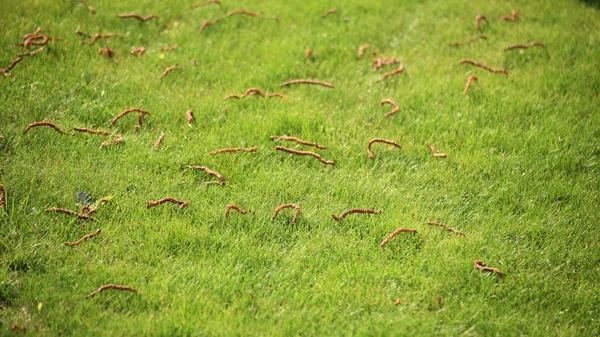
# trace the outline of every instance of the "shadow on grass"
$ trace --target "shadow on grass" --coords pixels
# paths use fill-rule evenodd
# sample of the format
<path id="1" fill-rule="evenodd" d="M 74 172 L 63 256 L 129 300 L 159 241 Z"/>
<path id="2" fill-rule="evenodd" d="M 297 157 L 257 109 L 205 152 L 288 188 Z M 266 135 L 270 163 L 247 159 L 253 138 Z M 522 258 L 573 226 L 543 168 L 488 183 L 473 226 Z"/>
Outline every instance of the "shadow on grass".
<path id="1" fill-rule="evenodd" d="M 600 0 L 579 0 L 583 3 L 589 6 L 591 6 L 599 10 L 600 10 Z"/>

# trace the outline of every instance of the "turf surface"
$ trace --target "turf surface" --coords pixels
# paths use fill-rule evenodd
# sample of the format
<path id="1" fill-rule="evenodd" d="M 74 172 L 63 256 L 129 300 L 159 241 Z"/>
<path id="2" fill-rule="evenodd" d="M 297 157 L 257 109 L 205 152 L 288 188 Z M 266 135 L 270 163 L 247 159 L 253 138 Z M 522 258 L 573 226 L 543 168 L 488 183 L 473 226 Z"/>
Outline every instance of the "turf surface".
<path id="1" fill-rule="evenodd" d="M 600 137 L 600 11 L 596 1 L 396 1 L 294 2 L 288 1 L 230 2 L 191 9 L 192 1 L 91 1 L 95 15 L 79 2 L 28 1 L 0 2 L 0 68 L 9 64 L 24 48 L 13 44 L 38 27 L 51 38 L 44 51 L 22 60 L 0 82 L 0 183 L 7 189 L 6 208 L 0 212 L 0 334 L 19 334 L 12 327 L 15 323 L 38 335 L 552 335 L 592 336 L 600 334 L 600 234 L 598 230 Z M 100 147 L 110 137 L 78 133 L 72 137 L 41 126 L 21 134 L 34 121 L 51 121 L 70 133 L 73 126 L 110 130 L 123 136 L 122 144 Z M 95 223 L 44 210 L 53 206 L 77 210 L 86 199 L 112 198 L 95 213 Z M 395 57 L 406 67 L 402 73 L 378 82 L 395 64 L 373 72 L 372 51 L 382 58 Z M 252 86 L 269 93 L 284 92 L 286 99 L 253 97 L 222 102 L 224 96 L 243 93 Z M 183 172 L 188 165 L 205 165 L 225 175 L 226 186 L 203 184 L 213 178 L 202 172 Z M 299 157 L 273 150 L 276 145 L 317 152 L 336 166 L 323 165 L 312 157 Z M 290 135 L 329 146 L 326 151 L 268 139 L 273 135 Z M 113 116 L 133 106 L 151 112 L 136 132 L 137 115 L 127 115 L 109 128 Z M 298 77 L 330 82 L 336 87 L 304 86 L 281 88 L 277 84 Z M 200 26 L 238 8 L 259 12 L 265 19 L 241 15 L 225 18 L 198 33 Z M 367 142 L 374 137 L 399 141 L 403 150 L 376 143 L 374 160 L 367 158 Z M 291 224 L 293 210 L 286 209 L 272 222 L 273 210 L 283 202 L 300 204 L 302 211 L 296 224 Z M 109 290 L 86 300 L 85 296 L 108 282 L 134 287 L 138 293 Z M 170 203 L 146 210 L 146 202 L 169 196 L 190 202 L 184 210 Z M 380 215 L 353 214 L 336 223 L 330 216 L 351 208 L 383 210 Z M 508 77 L 457 62 L 466 57 L 509 72 Z M 257 152 L 206 156 L 220 147 L 259 147 Z M 101 39 L 89 46 L 74 30 L 91 34 L 112 32 L 124 36 Z M 475 259 L 502 270 L 504 278 L 474 269 Z M 382 248 L 380 242 L 400 226 L 418 230 L 416 234 L 402 233 Z M 159 18 L 143 22 L 115 17 L 128 11 Z M 546 46 L 502 52 L 507 45 L 542 41 Z M 425 224 L 436 220 L 466 233 L 464 237 Z M 401 106 L 397 115 L 383 117 L 391 108 L 378 103 L 389 97 Z M 63 246 L 99 228 L 101 233 L 77 247 Z M 254 212 L 223 216 L 230 202 Z M 448 43 L 468 40 L 480 34 L 488 38 L 453 48 Z M 472 73 L 479 77 L 465 96 L 464 85 Z M 475 15 L 486 14 L 481 33 L 475 29 Z M 497 21 L 519 8 L 516 22 Z M 434 158 L 425 141 L 449 157 Z M 188 127 L 185 112 L 193 109 L 196 120 Z M 141 45 L 147 49 L 140 57 L 128 53 Z M 160 133 L 166 133 L 161 148 L 153 150 Z M 370 43 L 361 59 L 356 56 L 361 44 Z M 109 47 L 115 54 L 110 59 L 98 51 Z M 339 11 L 323 18 L 322 13 L 335 6 Z M 160 80 L 165 67 L 179 66 Z"/>

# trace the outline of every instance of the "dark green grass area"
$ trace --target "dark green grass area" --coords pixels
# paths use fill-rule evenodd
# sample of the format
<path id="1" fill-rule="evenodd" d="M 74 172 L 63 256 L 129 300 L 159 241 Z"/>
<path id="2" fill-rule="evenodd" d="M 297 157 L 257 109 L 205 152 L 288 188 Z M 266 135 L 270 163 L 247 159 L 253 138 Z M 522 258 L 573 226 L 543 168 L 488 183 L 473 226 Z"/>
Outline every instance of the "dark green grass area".
<path id="1" fill-rule="evenodd" d="M 11 328 L 15 322 L 35 335 L 378 335 L 591 336 L 600 335 L 600 181 L 600 12 L 594 1 L 347 1 L 343 2 L 235 1 L 189 9 L 193 1 L 90 1 L 97 11 L 93 16 L 82 3 L 61 1 L 3 1 L 0 6 L 0 68 L 8 65 L 23 48 L 13 44 L 38 27 L 53 38 L 44 51 L 17 64 L 0 83 L 0 182 L 7 190 L 7 206 L 0 214 L 0 335 L 21 334 Z M 109 137 L 77 133 L 73 138 L 42 127 L 21 134 L 29 122 L 52 121 L 68 132 L 74 126 L 110 130 L 123 135 L 123 144 L 100 148 Z M 90 222 L 43 210 L 54 206 L 77 210 L 79 191 L 97 199 L 112 196 Z M 402 74 L 377 82 L 393 65 L 374 73 L 371 52 L 383 57 L 395 57 L 406 66 Z M 133 131 L 138 115 L 127 115 L 110 128 L 111 118 L 131 106 L 151 111 L 141 130 Z M 251 97 L 223 102 L 223 96 L 242 93 L 252 86 L 269 93 L 284 92 L 286 99 Z M 317 152 L 336 165 L 327 167 L 313 158 L 293 156 L 274 150 L 275 145 Z M 202 184 L 214 179 L 202 172 L 183 172 L 188 165 L 205 165 L 225 175 L 227 186 Z M 197 33 L 203 22 L 243 8 L 280 21 L 233 15 Z M 290 135 L 329 146 L 325 151 L 268 139 L 273 135 Z M 335 89 L 313 86 L 278 87 L 279 83 L 296 78 L 312 78 L 335 84 Z M 124 36 L 84 46 L 76 28 L 89 34 L 114 32 Z M 85 296 L 107 282 L 132 286 L 138 293 L 108 291 L 86 300 Z M 481 24 L 487 39 L 458 47 L 447 46 L 452 41 L 465 41 L 479 35 L 474 20 L 482 12 L 489 18 Z M 337 223 L 330 216 L 351 208 L 383 209 L 380 215 L 351 215 Z M 170 203 L 146 210 L 146 202 L 170 196 L 191 202 L 182 211 Z M 398 141 L 404 149 L 374 144 L 375 160 L 367 158 L 367 142 L 374 137 Z M 296 224 L 291 224 L 293 210 L 283 210 L 275 221 L 270 221 L 276 206 L 296 202 L 303 210 Z M 258 152 L 206 156 L 217 148 L 259 146 Z M 508 77 L 457 62 L 466 57 L 509 72 Z M 144 23 L 115 17 L 126 11 L 160 16 Z M 474 270 L 475 259 L 502 270 L 504 278 Z M 547 47 L 502 52 L 506 45 L 542 41 Z M 398 227 L 416 228 L 417 234 L 402 233 L 382 248 L 379 243 Z M 252 209 L 252 214 L 223 216 L 229 203 Z M 466 238 L 425 224 L 435 220 L 467 233 Z M 103 232 L 76 248 L 62 245 L 97 230 Z M 387 97 L 399 103 L 400 113 L 383 118 L 390 108 L 378 104 Z M 516 23 L 497 21 L 515 9 L 521 10 Z M 425 142 L 448 154 L 448 158 L 433 158 Z M 479 77 L 466 96 L 462 91 L 470 74 Z M 113 60 L 97 53 L 106 46 L 116 52 Z M 368 42 L 371 47 L 357 60 L 357 47 Z M 145 46 L 142 57 L 129 55 L 131 48 Z M 188 128 L 185 112 L 192 109 L 196 119 Z M 166 135 L 159 150 L 152 149 L 162 131 Z M 333 6 L 340 11 L 325 18 L 320 15 Z M 180 67 L 159 80 L 166 66 Z M 314 58 L 306 60 L 304 49 L 311 48 Z M 166 53 L 159 48 L 178 45 Z"/>

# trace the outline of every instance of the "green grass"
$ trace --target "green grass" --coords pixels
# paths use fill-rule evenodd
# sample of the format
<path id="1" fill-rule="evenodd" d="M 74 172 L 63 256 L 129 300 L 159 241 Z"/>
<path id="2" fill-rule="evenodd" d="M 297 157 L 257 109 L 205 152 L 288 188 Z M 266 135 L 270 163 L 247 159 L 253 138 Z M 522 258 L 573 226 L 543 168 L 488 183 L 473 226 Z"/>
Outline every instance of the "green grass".
<path id="1" fill-rule="evenodd" d="M 5 67 L 22 48 L 12 44 L 39 26 L 58 41 L 50 41 L 45 52 L 23 59 L 0 84 L 0 181 L 7 189 L 7 208 L 0 212 L 0 335 L 11 335 L 13 322 L 38 335 L 473 335 L 595 336 L 600 334 L 600 193 L 600 72 L 600 10 L 595 1 L 391 1 L 299 2 L 270 0 L 244 3 L 234 0 L 190 10 L 191 1 L 92 1 L 96 15 L 75 1 L 3 1 L 0 5 L 0 66 Z M 153 113 L 138 132 L 132 131 L 136 118 L 126 115 L 112 129 L 124 135 L 124 144 L 100 149 L 105 137 L 82 134 L 63 136 L 48 128 L 35 128 L 24 136 L 21 131 L 32 121 L 51 120 L 66 130 L 75 126 L 106 129 L 114 115 L 136 105 Z M 318 153 L 337 163 L 327 167 L 309 157 L 296 157 L 276 151 L 268 136 L 286 134 L 329 145 Z M 83 190 L 97 199 L 111 195 L 115 198 L 95 215 L 99 221 L 85 223 L 63 214 L 43 212 L 48 207 L 78 208 L 75 194 Z M 336 89 L 300 85 L 285 89 L 286 100 L 251 98 L 222 102 L 223 97 L 255 86 L 267 92 L 280 92 L 279 83 L 294 78 L 314 78 L 333 83 Z M 383 72 L 373 72 L 370 52 L 399 58 L 407 70 L 378 84 Z M 280 22 L 240 16 L 228 18 L 197 34 L 201 23 L 241 7 L 280 18 Z M 205 165 L 225 175 L 227 187 L 201 185 L 210 178 L 202 173 L 182 174 L 187 165 Z M 474 17 L 484 12 L 490 20 L 482 26 L 488 39 L 454 49 L 447 44 L 476 36 Z M 96 45 L 81 45 L 75 28 L 90 33 L 117 32 L 125 37 L 100 40 Z M 88 300 L 84 296 L 106 282 L 136 287 L 138 293 L 108 291 Z M 382 215 L 352 215 L 336 223 L 330 215 L 353 207 L 383 209 Z M 187 209 L 167 205 L 145 210 L 146 202 L 167 196 L 191 201 Z M 508 77 L 457 63 L 466 57 L 509 70 Z M 374 145 L 375 160 L 367 159 L 366 142 L 375 137 L 397 140 L 405 149 Z M 291 225 L 292 210 L 284 210 L 273 223 L 269 217 L 281 203 L 299 203 L 303 209 L 297 224 Z M 205 156 L 219 147 L 256 146 L 259 152 Z M 472 265 L 477 258 L 505 272 L 505 279 L 476 271 Z M 159 19 L 143 23 L 115 18 L 116 13 L 159 14 Z M 398 227 L 415 228 L 418 234 L 400 235 L 382 249 L 378 243 Z M 506 45 L 541 40 L 548 47 L 501 52 Z M 233 202 L 255 213 L 224 218 L 225 206 Z M 468 233 L 464 238 L 424 224 L 436 220 Z M 389 108 L 377 105 L 384 98 L 393 98 L 401 107 L 399 114 L 383 119 Z M 78 247 L 62 246 L 100 227 L 103 233 Z M 517 7 L 521 12 L 516 24 L 496 21 Z M 470 73 L 480 77 L 467 96 L 462 91 Z M 426 140 L 448 155 L 446 159 L 432 158 Z M 367 41 L 371 45 L 363 59 L 356 60 L 357 47 Z M 185 111 L 192 108 L 197 119 L 192 129 L 186 125 Z M 112 61 L 96 52 L 106 46 L 116 52 Z M 164 67 L 177 63 L 181 67 L 159 80 Z M 146 46 L 143 57 L 128 55 L 132 47 Z M 157 152 L 152 146 L 162 131 L 167 136 Z M 323 20 L 320 15 L 333 6 L 341 10 Z M 176 44 L 179 49 L 162 53 L 159 48 Z M 313 50 L 314 60 L 305 60 L 305 47 Z"/>

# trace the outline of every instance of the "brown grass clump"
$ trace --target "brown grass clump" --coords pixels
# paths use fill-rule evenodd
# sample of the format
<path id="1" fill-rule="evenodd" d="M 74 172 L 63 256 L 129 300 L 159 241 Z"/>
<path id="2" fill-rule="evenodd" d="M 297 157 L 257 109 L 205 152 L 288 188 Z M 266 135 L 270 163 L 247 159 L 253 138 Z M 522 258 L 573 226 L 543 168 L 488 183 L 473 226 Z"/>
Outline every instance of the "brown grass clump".
<path id="1" fill-rule="evenodd" d="M 447 226 L 441 223 L 437 222 L 429 222 L 425 223 L 428 225 L 435 226 L 442 228 L 448 231 L 453 232 L 457 234 L 462 236 L 466 236 L 466 234 L 458 230 Z"/>
<path id="2" fill-rule="evenodd" d="M 439 157 L 446 158 L 447 156 L 447 154 L 443 153 L 439 153 L 437 150 L 437 149 L 427 142 L 426 143 L 426 144 L 430 149 L 431 150 L 434 157 Z"/>
<path id="3" fill-rule="evenodd" d="M 476 27 L 477 30 L 481 31 L 481 27 L 480 22 L 482 20 L 486 20 L 487 22 L 487 17 L 483 14 L 478 14 L 475 19 Z"/>
<path id="4" fill-rule="evenodd" d="M 361 58 L 364 53 L 365 49 L 369 47 L 369 43 L 365 43 L 358 47 L 358 49 L 357 58 Z"/>
<path id="5" fill-rule="evenodd" d="M 278 85 L 281 87 L 283 87 L 296 84 L 306 84 L 319 85 L 331 88 L 335 88 L 332 84 L 315 80 L 303 79 L 294 79 L 296 80 L 292 80 L 284 82 Z"/>
<path id="6" fill-rule="evenodd" d="M 323 158 L 319 155 L 313 152 L 309 151 L 300 151 L 287 148 L 280 146 L 276 146 L 275 149 L 281 151 L 289 153 L 294 155 L 298 155 L 302 156 L 303 155 L 307 155 L 311 156 L 315 158 L 324 164 L 329 165 L 335 165 L 335 161 L 328 161 Z"/>
<path id="7" fill-rule="evenodd" d="M 193 111 L 192 110 L 188 110 L 187 112 L 186 110 L 186 114 L 188 125 L 189 126 L 191 127 L 192 126 L 192 122 L 194 119 Z"/>
<path id="8" fill-rule="evenodd" d="M 218 0 L 209 0 L 203 3 L 200 3 L 194 4 L 190 6 L 191 9 L 199 7 L 208 6 L 206 5 L 212 4 L 219 5 L 217 6 L 221 7 L 221 2 Z"/>
<path id="9" fill-rule="evenodd" d="M 501 278 L 505 277 L 504 276 L 502 272 L 498 269 L 497 268 L 487 267 L 485 263 L 484 262 L 479 260 L 475 260 L 474 264 L 476 269 L 477 269 L 483 272 L 491 272 L 496 274 Z"/>
<path id="10" fill-rule="evenodd" d="M 186 173 L 188 169 L 195 170 L 201 170 L 205 172 L 210 175 L 214 176 L 220 180 L 221 184 L 221 185 L 225 185 L 226 182 L 225 179 L 219 172 L 212 170 L 205 166 L 188 166 L 184 172 L 185 175 L 185 171 Z"/>
<path id="11" fill-rule="evenodd" d="M 182 209 L 188 206 L 189 202 L 187 201 L 182 201 L 171 197 L 167 197 L 153 202 L 149 201 L 146 206 L 147 210 L 148 209 L 155 206 L 168 202 L 174 203 L 180 205 L 179 209 Z"/>
<path id="12" fill-rule="evenodd" d="M 474 61 L 469 59 L 464 59 L 459 61 L 459 65 L 465 63 L 470 64 L 474 66 L 479 67 L 494 73 L 502 73 L 506 75 L 508 75 L 508 72 L 504 69 L 494 69 L 488 66 Z"/>
<path id="13" fill-rule="evenodd" d="M 278 215 L 281 210 L 287 208 L 295 208 L 296 212 L 295 210 L 294 216 L 292 220 L 292 224 L 295 224 L 299 215 L 301 211 L 300 206 L 296 204 L 283 204 L 279 206 L 278 206 L 275 211 L 273 216 L 272 217 L 273 222 Z"/>
<path id="14" fill-rule="evenodd" d="M 324 18 L 330 15 L 338 12 L 338 9 L 336 8 L 332 8 L 328 10 L 322 15 L 322 18 Z"/>
<path id="15" fill-rule="evenodd" d="M 344 212 L 339 216 L 334 215 L 336 214 L 331 214 L 332 218 L 337 221 L 339 221 L 348 215 L 357 213 L 358 214 L 379 214 L 383 211 L 382 210 L 362 209 L 351 209 Z"/>
<path id="16" fill-rule="evenodd" d="M 99 227 L 95 232 L 84 236 L 78 240 L 73 242 L 64 242 L 64 245 L 71 246 L 76 246 L 89 239 L 97 235 L 101 232 L 101 229 Z"/>
<path id="17" fill-rule="evenodd" d="M 327 149 L 327 147 L 323 145 L 316 143 L 305 141 L 296 137 L 286 136 L 271 136 L 270 139 L 273 140 L 281 140 L 297 142 L 298 143 L 304 145 L 316 147 L 320 149 Z"/>
<path id="18" fill-rule="evenodd" d="M 113 135 L 113 133 L 108 131 L 100 130 L 89 129 L 87 128 L 73 127 L 74 130 L 79 132 L 92 134 L 99 135 L 105 135 L 109 136 Z"/>
<path id="19" fill-rule="evenodd" d="M 154 150 L 158 150 L 158 149 L 160 146 L 164 138 L 165 134 L 164 132 L 161 132 L 161 134 L 155 143 L 154 148 Z"/>
<path id="20" fill-rule="evenodd" d="M 400 74 L 404 69 L 404 65 L 402 64 L 400 64 L 398 68 L 392 71 L 385 73 L 383 77 L 379 80 L 376 82 L 380 82 L 391 76 L 398 74 Z"/>
<path id="21" fill-rule="evenodd" d="M 380 245 L 381 247 L 385 246 L 388 242 L 394 238 L 400 233 L 405 232 L 411 233 L 415 233 L 418 232 L 414 229 L 402 228 L 398 228 L 397 230 L 392 233 L 381 242 Z"/>
<path id="22" fill-rule="evenodd" d="M 514 49 L 527 49 L 536 46 L 545 47 L 545 45 L 543 43 L 539 42 L 532 42 L 528 44 L 517 44 L 508 46 L 503 49 L 503 51 L 508 51 Z"/>
<path id="23" fill-rule="evenodd" d="M 6 209 L 6 192 L 4 187 L 1 183 L 0 186 L 0 208 L 2 208 Z"/>
<path id="24" fill-rule="evenodd" d="M 465 96 L 468 92 L 474 80 L 478 80 L 478 77 L 474 75 L 470 75 L 468 78 L 464 91 Z"/>
<path id="25" fill-rule="evenodd" d="M 225 148 L 216 150 L 212 152 L 208 153 L 208 155 L 213 155 L 222 153 L 241 152 L 254 152 L 258 150 L 258 148 L 259 147 L 255 146 L 251 148 L 240 147 L 238 148 Z"/>
<path id="26" fill-rule="evenodd" d="M 161 79 L 165 76 L 170 72 L 173 70 L 178 68 L 178 63 L 176 63 L 176 64 L 170 67 L 167 67 L 161 75 L 160 78 Z"/>
<path id="27" fill-rule="evenodd" d="M 85 298 L 90 298 L 94 296 L 99 293 L 109 289 L 122 290 L 126 291 L 137 292 L 137 290 L 131 287 L 127 286 L 112 284 L 108 284 L 102 286 L 96 290 L 86 296 Z"/>
<path id="28" fill-rule="evenodd" d="M 137 55 L 138 57 L 144 54 L 146 50 L 145 47 L 138 47 L 140 48 L 135 48 L 130 51 L 130 54 L 133 55 Z"/>
<path id="29" fill-rule="evenodd" d="M 0 68 L 0 72 L 2 72 L 5 77 L 6 77 L 10 76 L 9 71 L 17 64 L 22 61 L 22 57 L 18 56 L 5 68 Z"/>
<path id="30" fill-rule="evenodd" d="M 369 158 L 374 159 L 375 157 L 371 150 L 371 148 L 372 144 L 377 143 L 382 143 L 392 145 L 400 149 L 404 148 L 399 144 L 394 141 L 378 138 L 373 138 L 375 139 L 371 139 L 368 144 L 368 154 Z"/>
<path id="31" fill-rule="evenodd" d="M 389 112 L 384 115 L 384 117 L 388 117 L 398 112 L 400 108 L 399 107 L 393 100 L 389 99 L 385 99 L 379 102 L 380 105 L 389 104 L 394 108 Z"/>
<path id="32" fill-rule="evenodd" d="M 487 37 L 484 35 L 480 35 L 478 36 L 473 38 L 467 41 L 463 42 L 454 42 L 447 44 L 450 46 L 459 46 L 463 45 L 470 44 L 481 39 L 483 39 L 487 40 Z"/>
<path id="33" fill-rule="evenodd" d="M 103 147 L 111 145 L 116 145 L 122 143 L 124 140 L 123 136 L 117 133 L 116 138 L 115 138 L 111 140 L 107 141 L 101 143 L 101 147 Z"/>
<path id="34" fill-rule="evenodd" d="M 136 13 L 126 13 L 124 14 L 118 14 L 117 17 L 120 18 L 134 18 L 138 20 L 143 22 L 147 21 L 151 19 L 158 18 L 158 16 L 156 15 L 150 15 L 143 17 Z"/>
<path id="35" fill-rule="evenodd" d="M 515 22 L 519 13 L 519 10 L 514 10 L 511 12 L 511 16 L 502 16 L 499 21 L 504 21 Z"/>
<path id="36" fill-rule="evenodd" d="M 114 56 L 114 52 L 110 49 L 108 48 L 98 49 L 98 55 L 102 55 L 102 54 L 109 58 L 112 58 Z"/>
<path id="37" fill-rule="evenodd" d="M 68 134 L 60 129 L 57 125 L 51 122 L 35 122 L 28 125 L 23 132 L 23 134 L 25 134 L 32 128 L 40 126 L 46 126 L 50 127 L 54 129 L 58 132 L 62 134 Z"/>
<path id="38" fill-rule="evenodd" d="M 110 126 L 112 126 L 122 117 L 132 112 L 137 112 L 141 114 L 142 115 L 151 115 L 149 111 L 143 110 L 139 108 L 130 108 L 120 113 L 116 116 L 113 119 L 110 124 Z M 138 122 L 139 124 L 139 120 L 138 118 Z"/>
<path id="39" fill-rule="evenodd" d="M 231 209 L 233 209 L 237 211 L 237 212 L 241 214 L 245 214 L 249 212 L 251 210 L 244 210 L 238 206 L 234 204 L 231 204 L 227 206 L 225 210 L 225 215 L 228 220 L 229 216 L 229 213 Z"/>

